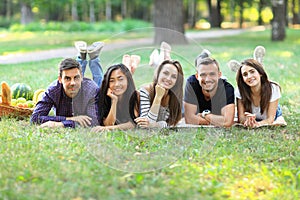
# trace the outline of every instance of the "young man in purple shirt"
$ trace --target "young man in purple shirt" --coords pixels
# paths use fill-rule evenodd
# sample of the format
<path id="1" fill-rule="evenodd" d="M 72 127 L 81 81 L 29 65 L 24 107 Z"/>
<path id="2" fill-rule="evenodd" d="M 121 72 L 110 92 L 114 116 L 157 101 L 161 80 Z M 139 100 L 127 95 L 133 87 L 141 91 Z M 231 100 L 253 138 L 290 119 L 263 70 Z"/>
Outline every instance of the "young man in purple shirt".
<path id="1" fill-rule="evenodd" d="M 74 59 L 68 58 L 61 61 L 59 65 L 59 73 L 58 80 L 54 81 L 48 88 L 44 94 L 42 99 L 37 103 L 30 120 L 32 123 L 41 124 L 41 127 L 69 127 L 74 128 L 79 125 L 83 127 L 94 126 L 98 125 L 96 97 L 99 92 L 99 88 L 95 82 L 87 78 L 83 78 L 80 64 Z M 55 116 L 49 116 L 49 111 L 53 108 Z"/>

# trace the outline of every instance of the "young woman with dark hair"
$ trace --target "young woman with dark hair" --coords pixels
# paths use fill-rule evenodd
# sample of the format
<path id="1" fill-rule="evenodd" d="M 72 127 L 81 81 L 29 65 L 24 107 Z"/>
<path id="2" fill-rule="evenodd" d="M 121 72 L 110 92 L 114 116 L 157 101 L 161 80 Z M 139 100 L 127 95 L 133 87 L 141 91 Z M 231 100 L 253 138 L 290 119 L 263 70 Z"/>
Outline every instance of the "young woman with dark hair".
<path id="1" fill-rule="evenodd" d="M 97 132 L 105 130 L 120 129 L 127 129 L 134 128 L 135 124 L 134 120 L 139 114 L 139 99 L 131 73 L 127 67 L 123 64 L 116 64 L 108 68 L 104 76 L 101 86 L 99 94 L 98 105 L 99 111 L 98 109 L 99 122 L 100 126 L 94 127 L 91 131 Z"/>
<path id="2" fill-rule="evenodd" d="M 140 89 L 140 117 L 135 120 L 139 127 L 147 128 L 148 127 L 160 127 L 175 126 L 179 121 L 182 117 L 181 108 L 182 108 L 183 88 L 183 73 L 181 65 L 178 61 L 169 60 L 165 60 L 159 65 L 157 69 L 152 83 Z"/>
<path id="3" fill-rule="evenodd" d="M 253 59 L 246 59 L 241 65 L 237 72 L 236 78 L 238 90 L 236 90 L 237 104 L 238 117 L 239 123 L 241 123 L 248 127 L 252 127 L 252 128 L 264 125 L 270 125 L 281 116 L 282 116 L 282 112 L 279 104 L 279 100 L 281 96 L 280 86 L 276 83 L 269 80 L 267 74 L 264 69 L 261 63 Z"/>

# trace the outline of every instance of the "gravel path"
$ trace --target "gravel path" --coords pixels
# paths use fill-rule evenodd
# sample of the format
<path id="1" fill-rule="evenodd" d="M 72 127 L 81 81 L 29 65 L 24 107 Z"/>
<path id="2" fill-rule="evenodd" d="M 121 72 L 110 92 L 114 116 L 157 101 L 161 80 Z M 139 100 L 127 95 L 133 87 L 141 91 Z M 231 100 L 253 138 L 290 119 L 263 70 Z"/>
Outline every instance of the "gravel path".
<path id="1" fill-rule="evenodd" d="M 0 56 L 0 64 L 13 64 L 27 62 L 38 61 L 50 59 L 55 58 L 61 58 L 74 57 L 78 51 L 73 47 L 68 48 L 56 49 L 50 50 L 46 50 L 35 52 L 31 52 L 19 54 L 11 54 L 4 56 Z M 246 30 L 244 29 L 231 29 L 229 30 L 216 30 L 202 31 L 187 33 L 186 36 L 189 39 L 204 39 L 221 37 L 240 34 Z M 143 45 L 151 45 L 154 39 L 151 38 L 145 38 L 139 39 L 129 40 L 121 42 L 115 43 L 109 43 L 104 46 L 102 51 L 110 51 L 115 49 L 128 47 L 132 46 Z"/>

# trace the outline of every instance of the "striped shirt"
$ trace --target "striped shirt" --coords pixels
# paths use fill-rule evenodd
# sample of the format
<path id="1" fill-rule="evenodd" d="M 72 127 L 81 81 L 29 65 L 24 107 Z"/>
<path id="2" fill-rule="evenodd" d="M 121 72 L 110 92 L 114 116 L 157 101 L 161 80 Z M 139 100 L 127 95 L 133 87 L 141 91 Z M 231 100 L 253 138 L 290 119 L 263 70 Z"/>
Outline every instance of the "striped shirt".
<path id="1" fill-rule="evenodd" d="M 157 122 L 159 125 L 159 127 L 166 127 L 168 126 L 167 122 L 166 122 L 170 115 L 169 108 L 167 107 L 160 106 L 159 113 L 157 114 L 152 113 L 150 110 L 151 105 L 150 104 L 150 98 L 149 93 L 145 88 L 141 88 L 140 91 L 140 117 L 147 117 L 150 123 Z"/>
<path id="2" fill-rule="evenodd" d="M 30 120 L 32 124 L 33 123 L 41 124 L 49 121 L 62 122 L 64 125 L 64 127 L 68 127 L 75 128 L 75 122 L 71 120 L 66 120 L 67 117 L 70 117 L 82 115 L 86 115 L 92 118 L 91 124 L 94 126 L 98 125 L 96 97 L 99 91 L 99 89 L 95 82 L 87 78 L 83 78 L 80 89 L 76 97 L 72 98 L 68 97 L 65 93 L 62 84 L 58 80 L 51 83 L 47 90 L 43 95 L 42 100 L 39 101 L 36 106 Z M 55 116 L 48 116 L 52 108 L 54 110 Z"/>

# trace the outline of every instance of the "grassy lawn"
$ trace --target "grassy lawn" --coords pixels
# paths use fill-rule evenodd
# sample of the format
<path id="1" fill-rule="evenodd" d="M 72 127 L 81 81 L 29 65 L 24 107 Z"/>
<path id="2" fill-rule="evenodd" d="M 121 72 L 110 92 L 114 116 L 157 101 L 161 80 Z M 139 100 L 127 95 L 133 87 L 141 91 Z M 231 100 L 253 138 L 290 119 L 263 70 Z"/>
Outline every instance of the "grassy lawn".
<path id="1" fill-rule="evenodd" d="M 292 200 L 300 198 L 300 133 L 298 129 L 300 121 L 299 107 L 300 93 L 299 83 L 300 30 L 288 29 L 285 42 L 270 42 L 270 30 L 258 32 L 248 32 L 240 35 L 206 40 L 193 41 L 188 45 L 172 46 L 174 59 L 178 59 L 184 67 L 185 78 L 196 71 L 193 66 L 195 57 L 205 48 L 209 49 L 214 57 L 220 62 L 223 73 L 235 87 L 235 74 L 229 70 L 226 64 L 230 59 L 242 60 L 251 56 L 256 45 L 265 45 L 267 52 L 264 62 L 270 79 L 280 83 L 283 95 L 280 101 L 288 126 L 283 128 L 262 128 L 254 130 L 247 130 L 234 127 L 229 129 L 217 128 L 182 129 L 172 130 L 149 130 L 118 131 L 100 134 L 91 134 L 88 129 L 41 129 L 36 126 L 31 126 L 28 119 L 20 120 L 1 118 L 0 126 L 0 199 L 288 199 Z M 60 59 L 53 59 L 45 61 L 10 65 L 0 65 L 0 80 L 12 84 L 18 82 L 28 83 L 34 90 L 47 87 L 57 76 L 57 65 Z M 104 70 L 113 63 L 120 62 L 124 53 L 137 54 L 142 56 L 141 63 L 134 76 L 137 88 L 152 80 L 154 69 L 147 66 L 153 46 L 106 51 L 101 54 L 101 60 Z M 62 36 L 59 42 L 69 47 L 76 38 L 80 39 L 80 33 L 76 37 Z M 8 43 L 13 52 L 17 51 L 15 47 L 22 44 L 15 40 Z M 98 37 L 82 33 L 87 35 L 91 41 Z M 39 39 L 44 45 L 46 37 Z M 39 41 L 34 45 L 39 49 Z M 87 77 L 92 76 L 88 70 Z"/>

